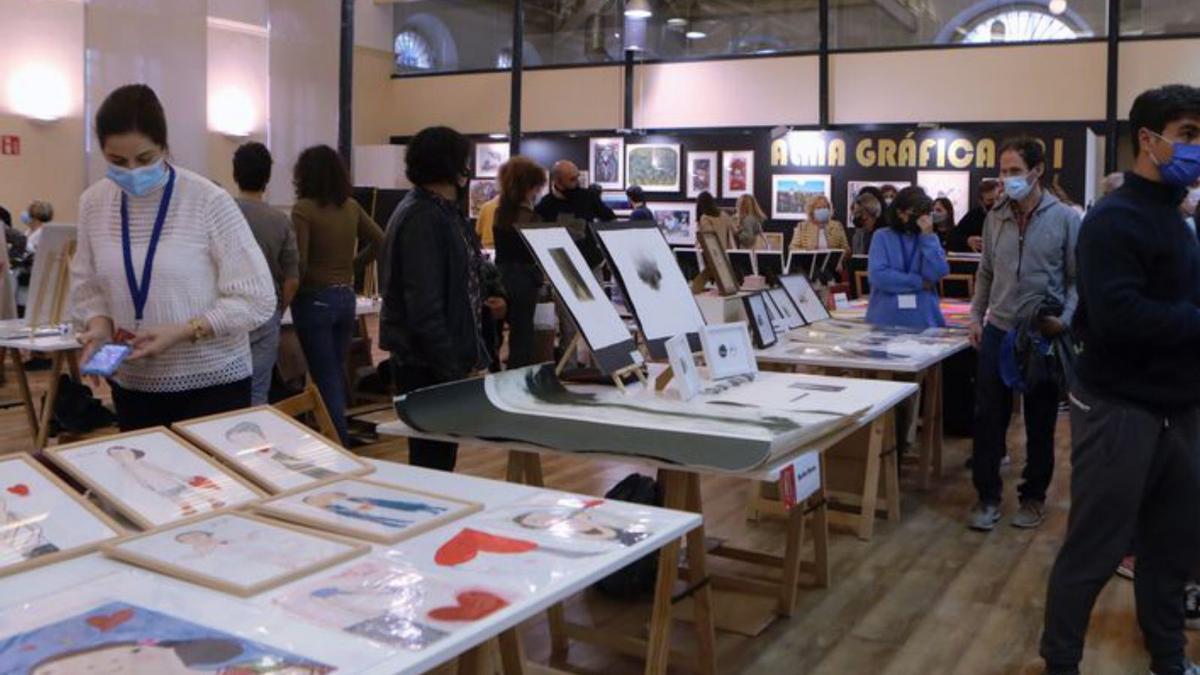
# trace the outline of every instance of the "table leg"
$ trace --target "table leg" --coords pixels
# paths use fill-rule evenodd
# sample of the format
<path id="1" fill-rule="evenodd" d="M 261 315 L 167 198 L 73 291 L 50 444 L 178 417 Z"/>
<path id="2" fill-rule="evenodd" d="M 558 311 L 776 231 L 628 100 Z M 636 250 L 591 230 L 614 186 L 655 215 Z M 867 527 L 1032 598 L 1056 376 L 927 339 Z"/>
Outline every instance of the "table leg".
<path id="1" fill-rule="evenodd" d="M 919 460 L 918 483 L 920 489 L 926 490 L 930 487 L 935 438 L 934 412 L 937 407 L 936 383 L 935 366 L 925 372 L 923 391 L 921 395 L 923 405 L 921 407 L 922 440 Z"/>
<path id="2" fill-rule="evenodd" d="M 509 450 L 507 459 L 506 478 L 507 482 L 520 484 L 524 482 L 524 463 L 521 452 Z"/>
<path id="3" fill-rule="evenodd" d="M 68 366 L 68 371 L 73 380 L 80 383 L 82 380 L 78 358 L 78 353 L 73 350 L 66 352 L 66 358 Z"/>
<path id="4" fill-rule="evenodd" d="M 645 670 L 645 675 L 665 675 L 670 651 L 670 635 L 672 627 L 672 603 L 675 583 L 678 577 L 679 540 L 673 540 L 659 551 L 659 562 L 651 618 Z M 662 468 L 658 473 L 664 496 L 664 506 L 669 509 L 681 510 L 686 506 L 688 485 L 685 474 Z"/>
<path id="5" fill-rule="evenodd" d="M 858 532 L 859 539 L 866 541 L 872 539 L 878 496 L 881 466 L 886 422 L 882 419 L 878 419 L 871 424 L 867 451 L 865 472 Z"/>
<path id="6" fill-rule="evenodd" d="M 12 359 L 17 378 L 22 401 L 26 411 L 31 437 L 36 438 L 39 430 L 38 417 L 38 412 L 33 401 L 26 371 L 19 350 L 9 348 L 8 352 Z"/>
<path id="7" fill-rule="evenodd" d="M 499 635 L 500 654 L 503 671 L 505 675 L 525 675 L 525 661 L 519 633 L 519 627 L 513 627 Z"/>
<path id="8" fill-rule="evenodd" d="M 932 455 L 934 477 L 939 478 L 943 476 L 944 465 L 943 461 L 944 441 L 944 375 L 943 364 L 939 363 L 934 368 L 932 373 L 933 381 L 932 387 L 934 391 L 933 420 L 932 424 L 933 430 L 933 451 Z"/>
<path id="9" fill-rule="evenodd" d="M 778 609 L 779 614 L 789 618 L 794 610 L 801 564 L 801 549 L 803 544 L 806 515 L 806 503 L 800 503 L 792 507 L 788 514 L 788 522 L 786 530 L 784 559 L 781 574 L 781 592 Z"/>
<path id="10" fill-rule="evenodd" d="M 35 450 L 42 451 L 47 445 L 50 428 L 53 420 L 53 412 L 59 388 L 59 377 L 62 372 L 65 358 L 63 352 L 57 352 L 53 353 L 49 385 L 38 426 L 37 435 L 35 441 Z"/>
<path id="11" fill-rule="evenodd" d="M 705 528 L 702 524 L 686 534 L 689 579 L 692 584 L 703 584 L 692 593 L 693 609 L 693 619 L 698 644 L 696 654 L 699 671 L 702 675 L 716 675 L 716 645 L 711 586 L 708 582 Z M 697 473 L 687 473 L 686 477 L 687 485 L 687 494 L 686 509 L 703 517 L 700 478 Z M 795 584 L 793 579 L 792 589 L 794 593 Z M 800 564 L 797 558 L 797 569 Z"/>
<path id="12" fill-rule="evenodd" d="M 814 570 L 817 586 L 821 588 L 829 588 L 831 577 L 829 557 L 829 534 L 828 519 L 829 509 L 826 488 L 825 458 L 822 454 L 821 461 L 821 478 L 819 491 L 808 500 L 816 506 L 812 511 L 812 527 L 814 547 Z"/>
<path id="13" fill-rule="evenodd" d="M 489 640 L 475 647 L 460 655 L 457 661 L 457 675 L 489 675 L 487 666 L 489 665 L 488 651 L 492 642 Z"/>

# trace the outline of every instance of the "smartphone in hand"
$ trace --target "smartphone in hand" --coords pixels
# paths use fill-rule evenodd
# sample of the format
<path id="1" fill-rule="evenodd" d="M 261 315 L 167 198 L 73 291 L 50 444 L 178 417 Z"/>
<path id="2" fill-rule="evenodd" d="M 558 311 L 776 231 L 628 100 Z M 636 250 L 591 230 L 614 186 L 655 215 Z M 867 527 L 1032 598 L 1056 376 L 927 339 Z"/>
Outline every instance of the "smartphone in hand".
<path id="1" fill-rule="evenodd" d="M 81 374 L 89 376 L 112 377 L 121 364 L 132 352 L 132 347 L 126 344 L 109 343 L 104 345 L 95 351 L 86 363 L 81 367 Z"/>

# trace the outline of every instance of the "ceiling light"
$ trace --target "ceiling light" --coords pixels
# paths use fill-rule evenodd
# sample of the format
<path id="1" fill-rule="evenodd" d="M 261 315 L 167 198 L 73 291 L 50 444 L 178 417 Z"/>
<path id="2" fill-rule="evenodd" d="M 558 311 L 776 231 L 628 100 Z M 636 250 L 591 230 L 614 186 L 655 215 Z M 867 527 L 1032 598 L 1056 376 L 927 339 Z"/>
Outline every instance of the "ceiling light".
<path id="1" fill-rule="evenodd" d="M 1067 10 L 1068 4 L 1067 0 L 1050 0 L 1048 7 L 1051 14 L 1056 15 L 1061 15 Z"/>
<path id="2" fill-rule="evenodd" d="M 634 19 L 649 19 L 653 14 L 649 0 L 630 0 L 627 5 L 624 13 L 626 17 Z"/>
<path id="3" fill-rule="evenodd" d="M 495 140 L 503 140 L 507 138 L 507 135 L 502 133 L 491 133 L 488 138 Z"/>
<path id="4" fill-rule="evenodd" d="M 689 39 L 702 39 L 707 37 L 707 33 L 701 30 L 696 29 L 692 29 L 685 32 L 685 37 Z"/>
<path id="5" fill-rule="evenodd" d="M 673 17 L 666 20 L 666 24 L 669 26 L 678 27 L 686 26 L 688 22 L 687 18 L 681 17 Z"/>

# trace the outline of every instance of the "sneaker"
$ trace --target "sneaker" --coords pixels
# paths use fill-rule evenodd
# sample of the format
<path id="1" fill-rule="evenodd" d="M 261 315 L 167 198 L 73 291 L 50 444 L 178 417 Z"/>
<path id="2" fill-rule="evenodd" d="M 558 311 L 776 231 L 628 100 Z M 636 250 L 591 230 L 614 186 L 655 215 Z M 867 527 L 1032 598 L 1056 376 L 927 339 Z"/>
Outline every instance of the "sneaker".
<path id="1" fill-rule="evenodd" d="M 1128 555 L 1123 558 L 1116 570 L 1117 577 L 1118 576 L 1132 581 L 1134 579 L 1136 558 L 1134 555 Z"/>
<path id="2" fill-rule="evenodd" d="M 1045 518 L 1045 507 L 1043 501 L 1030 499 L 1022 501 L 1019 509 L 1010 522 L 1013 527 L 1024 529 L 1031 529 L 1036 528 L 1041 525 Z"/>
<path id="3" fill-rule="evenodd" d="M 995 504 L 982 502 L 978 502 L 972 509 L 969 515 L 968 522 L 968 527 L 973 530 L 980 531 L 992 531 L 1001 517 L 999 504 Z"/>
<path id="4" fill-rule="evenodd" d="M 1200 630 L 1200 584 L 1193 582 L 1189 582 L 1185 590 L 1185 624 L 1187 629 L 1192 630 Z"/>

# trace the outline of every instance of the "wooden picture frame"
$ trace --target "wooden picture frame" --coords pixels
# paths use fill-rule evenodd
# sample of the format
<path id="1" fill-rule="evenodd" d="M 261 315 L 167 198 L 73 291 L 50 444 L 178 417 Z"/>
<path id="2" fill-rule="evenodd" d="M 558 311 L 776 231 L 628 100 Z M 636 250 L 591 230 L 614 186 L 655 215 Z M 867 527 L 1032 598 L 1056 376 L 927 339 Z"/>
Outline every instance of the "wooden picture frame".
<path id="1" fill-rule="evenodd" d="M 272 494 L 279 494 L 349 476 L 362 476 L 376 471 L 374 466 L 279 410 L 269 405 L 242 409 L 174 423 L 171 428 L 194 445 L 212 456 L 222 463 Z M 200 427 L 221 420 L 237 418 L 246 418 L 245 422 L 251 422 L 251 418 L 264 413 L 270 415 L 272 419 L 301 431 L 321 443 L 343 460 L 358 465 L 356 469 L 344 471 L 331 469 L 326 466 L 307 467 L 303 470 L 317 470 L 335 475 L 313 477 L 309 482 L 294 484 L 284 484 L 260 471 L 254 470 L 227 448 L 221 448 L 206 438 Z M 293 469 L 294 473 L 304 473 Z"/>
<path id="2" fill-rule="evenodd" d="M 719 293 L 723 296 L 733 295 L 739 292 L 740 286 L 727 253 L 717 234 L 712 231 L 700 231 L 699 237 L 705 268 L 713 270 L 716 283 Z"/>
<path id="3" fill-rule="evenodd" d="M 25 466 L 55 489 L 64 494 L 87 514 L 96 520 L 98 525 L 112 531 L 112 536 L 91 540 L 84 544 L 59 549 L 54 552 L 41 554 L 23 561 L 5 565 L 0 557 L 0 577 L 77 557 L 95 551 L 102 543 L 125 536 L 128 531 L 97 506 L 78 493 L 46 467 L 26 453 L 14 453 L 0 457 L 0 478 L 4 477 L 6 465 L 11 462 Z M 8 539 L 16 534 L 17 528 L 37 525 L 46 519 L 54 517 L 52 513 L 34 523 L 10 522 L 10 506 L 4 501 L 0 501 L 3 505 L 0 509 L 0 556 L 12 547 Z M 29 495 L 32 488 L 23 482 L 9 484 L 5 479 L 0 486 L 3 490 L 1 500 L 11 500 L 14 496 L 19 499 L 23 495 Z"/>
<path id="4" fill-rule="evenodd" d="M 70 444 L 45 448 L 44 453 L 48 459 L 94 493 L 141 529 L 146 530 L 192 519 L 203 514 L 236 507 L 267 496 L 265 492 L 247 480 L 230 470 L 174 432 L 166 427 L 151 428 L 91 439 Z M 243 488 L 250 493 L 251 498 L 202 511 L 198 513 L 161 522 L 155 522 L 140 512 L 126 499 L 116 494 L 106 485 L 78 467 L 64 455 L 80 449 L 154 434 L 163 434 L 171 441 L 179 445 L 183 451 L 193 454 L 203 463 L 235 485 Z"/>
<path id="5" fill-rule="evenodd" d="M 192 519 L 101 545 L 100 550 L 106 556 L 133 565 L 238 597 L 250 597 L 311 575 L 328 568 L 361 556 L 371 550 L 371 545 L 349 539 L 249 513 L 226 510 L 202 518 Z M 225 518 L 242 519 L 266 528 L 273 528 L 343 546 L 346 550 L 280 575 L 250 584 L 240 584 L 126 548 L 130 543 L 161 537 L 182 536 L 176 531 L 185 528 L 195 528 L 209 522 Z"/>
<path id="6" fill-rule="evenodd" d="M 277 519 L 351 538 L 361 539 L 385 545 L 391 545 L 475 513 L 483 509 L 482 503 L 453 498 L 392 483 L 350 477 L 337 479 L 291 491 L 252 505 L 255 512 Z M 397 496 L 408 495 L 459 505 L 458 509 L 429 519 L 397 531 L 392 537 L 371 531 L 368 527 L 355 527 L 349 518 L 323 518 L 317 515 L 307 515 L 295 509 L 286 507 L 282 503 L 309 493 L 325 490 L 334 490 L 345 484 L 364 485 L 397 493 Z"/>

